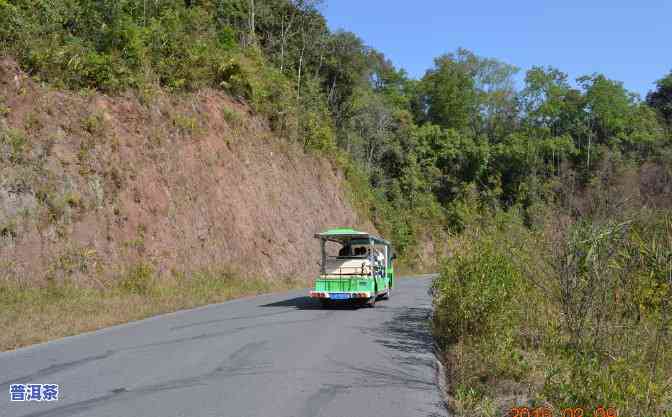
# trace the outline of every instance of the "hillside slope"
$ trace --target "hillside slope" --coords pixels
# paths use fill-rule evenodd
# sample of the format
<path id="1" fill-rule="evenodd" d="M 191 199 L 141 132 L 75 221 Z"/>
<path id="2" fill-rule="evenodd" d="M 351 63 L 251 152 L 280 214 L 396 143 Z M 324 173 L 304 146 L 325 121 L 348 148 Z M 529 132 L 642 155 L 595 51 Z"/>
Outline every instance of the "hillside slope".
<path id="1" fill-rule="evenodd" d="M 23 73 L 12 59 L 3 59 L 0 67 L 0 279 L 25 284 L 68 281 L 87 286 L 102 286 L 138 265 L 148 265 L 159 277 L 169 273 L 222 269 L 234 271 L 241 276 L 306 278 L 315 273 L 318 251 L 311 234 L 330 226 L 349 225 L 373 229 L 367 221 L 359 218 L 346 198 L 343 176 L 329 160 L 305 154 L 299 146 L 274 136 L 263 119 L 255 116 L 246 105 L 212 89 L 178 96 L 159 93 L 110 97 L 96 93 L 67 93 L 37 84 Z"/>

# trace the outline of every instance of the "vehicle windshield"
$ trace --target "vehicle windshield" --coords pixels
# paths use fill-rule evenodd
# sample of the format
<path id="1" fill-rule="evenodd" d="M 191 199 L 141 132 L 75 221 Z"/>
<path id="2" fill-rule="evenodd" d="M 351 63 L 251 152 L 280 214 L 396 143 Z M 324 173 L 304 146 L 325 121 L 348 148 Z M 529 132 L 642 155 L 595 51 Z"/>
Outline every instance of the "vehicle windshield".
<path id="1" fill-rule="evenodd" d="M 366 259 L 369 255 L 370 246 L 367 241 L 358 241 L 348 240 L 350 241 L 337 242 L 327 241 L 325 245 L 325 254 L 327 259 L 349 259 L 353 258 L 358 259 Z"/>
<path id="2" fill-rule="evenodd" d="M 325 247 L 326 257 L 329 259 L 337 259 L 360 258 L 365 258 L 367 253 L 366 251 L 367 247 L 361 244 L 354 244 L 350 241 L 340 242 L 333 242 L 327 241 Z"/>
<path id="3" fill-rule="evenodd" d="M 324 260 L 329 260 L 362 259 L 370 259 L 373 255 L 379 262 L 384 262 L 388 251 L 384 245 L 376 244 L 372 246 L 368 241 L 357 239 L 359 240 L 354 240 L 338 242 L 330 241 L 325 241 L 325 245 Z"/>

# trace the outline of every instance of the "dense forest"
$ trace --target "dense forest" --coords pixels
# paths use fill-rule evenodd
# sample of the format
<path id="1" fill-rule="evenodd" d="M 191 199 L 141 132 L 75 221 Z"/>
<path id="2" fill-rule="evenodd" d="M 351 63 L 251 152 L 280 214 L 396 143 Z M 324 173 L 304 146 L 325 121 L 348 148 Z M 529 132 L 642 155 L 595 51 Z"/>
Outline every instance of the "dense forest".
<path id="1" fill-rule="evenodd" d="M 247 103 L 268 119 L 276 134 L 301 144 L 305 150 L 331 156 L 346 173 L 355 202 L 396 245 L 401 255 L 411 260 L 417 240 L 428 235 L 440 241 L 449 255 L 435 284 L 436 309 L 435 330 L 449 365 L 453 409 L 465 415 L 495 415 L 513 404 L 497 400 L 516 396 L 532 404 L 612 406 L 631 416 L 672 415 L 672 335 L 672 72 L 664 74 L 645 98 L 628 91 L 622 83 L 595 72 L 573 80 L 560 69 L 540 65 L 527 71 L 521 86 L 518 67 L 461 48 L 437 57 L 421 79 L 414 79 L 353 33 L 329 30 L 318 1 L 304 0 L 143 0 L 0 0 L 0 52 L 15 58 L 32 77 L 51 86 L 79 91 L 96 90 L 111 95 L 132 91 L 146 101 L 159 89 L 178 94 L 208 88 L 221 90 Z"/>

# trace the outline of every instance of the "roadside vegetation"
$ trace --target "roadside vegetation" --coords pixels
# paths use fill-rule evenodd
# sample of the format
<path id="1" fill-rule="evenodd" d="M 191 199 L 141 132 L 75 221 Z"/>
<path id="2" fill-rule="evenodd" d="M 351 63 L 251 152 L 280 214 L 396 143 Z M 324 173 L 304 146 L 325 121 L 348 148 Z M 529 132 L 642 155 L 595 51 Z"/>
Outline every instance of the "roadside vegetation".
<path id="1" fill-rule="evenodd" d="M 599 75 L 580 78 L 574 88 L 559 71 L 539 68 L 528 71 L 523 89 L 515 93 L 514 129 L 504 138 L 482 142 L 487 150 L 480 169 L 488 174 L 477 182 L 454 179 L 469 191 L 453 199 L 458 221 L 451 224 L 450 252 L 433 287 L 435 298 L 434 332 L 447 364 L 450 405 L 459 416 L 500 416 L 527 407 L 531 416 L 542 406 L 560 416 L 565 409 L 583 408 L 585 415 L 605 415 L 610 407 L 621 416 L 671 416 L 672 404 L 672 197 L 669 111 L 672 74 L 658 82 L 658 87 L 642 102 L 619 84 Z"/>
<path id="2" fill-rule="evenodd" d="M 672 212 L 640 205 L 636 190 L 609 187 L 603 195 L 594 195 L 587 213 L 580 216 L 571 215 L 578 208 L 557 203 L 548 205 L 538 212 L 531 228 L 520 207 L 505 211 L 482 208 L 473 213 L 463 232 L 452 240 L 456 255 L 445 261 L 440 277 L 434 282 L 435 304 L 434 330 L 448 366 L 451 405 L 458 415 L 496 416 L 505 414 L 515 407 L 546 408 L 557 414 L 563 409 L 582 407 L 589 416 L 600 406 L 614 408 L 622 416 L 669 416 L 672 405 L 672 333 Z M 613 210 L 609 215 L 599 212 L 607 207 Z"/>
<path id="3" fill-rule="evenodd" d="M 73 335 L 166 313 L 248 296 L 303 287 L 305 283 L 288 279 L 275 281 L 262 279 L 242 278 L 238 271 L 222 270 L 207 271 L 186 275 L 173 275 L 170 279 L 162 278 L 159 282 L 150 264 L 137 264 L 120 276 L 116 285 L 100 288 L 78 286 L 73 283 L 51 284 L 43 288 L 19 288 L 12 286 L 0 286 L 0 299 L 2 303 L 0 318 L 0 351 L 9 350 L 66 336 Z"/>
<path id="4" fill-rule="evenodd" d="M 430 243 L 434 259 L 446 254 L 435 288 L 434 330 L 448 368 L 451 406 L 458 415 L 495 416 L 515 406 L 616 407 L 622 416 L 669 416 L 672 405 L 672 281 L 672 210 L 672 74 L 662 74 L 656 88 L 643 99 L 602 74 L 589 74 L 572 81 L 559 69 L 539 65 L 526 72 L 522 86 L 516 87 L 517 67 L 461 49 L 440 56 L 421 79 L 413 79 L 353 33 L 329 30 L 317 0 L 92 1 L 0 0 L 0 52 L 16 61 L 34 79 L 54 89 L 67 89 L 81 94 L 136 95 L 148 108 L 158 95 L 181 97 L 207 89 L 226 93 L 267 119 L 275 134 L 309 152 L 330 158 L 345 175 L 351 203 L 395 244 L 401 260 L 408 268 L 421 268 L 428 260 L 424 250 Z M 236 281 L 209 274 L 202 285 L 183 284 L 178 276 L 157 285 L 150 260 L 139 260 L 148 268 L 130 269 L 104 291 L 72 284 L 72 268 L 60 268 L 57 281 L 42 279 L 43 288 L 15 287 L 9 279 L 0 286 L 5 331 L 0 347 L 7 348 L 160 312 L 288 285 Z M 0 160 L 8 173 L 0 179 L 0 190 L 22 195 L 46 213 L 41 223 L 62 223 L 88 206 L 76 192 L 58 195 L 38 181 L 48 143 L 37 145 L 31 139 L 40 128 L 40 114 L 25 118 L 24 126 L 8 126 L 3 121 L 11 111 L 0 96 Z M 10 323 L 30 311 L 58 311 L 77 323 L 45 332 L 36 314 L 32 334 Z M 22 216 L 0 218 L 0 244 L 21 239 Z M 105 138 L 105 119 L 93 113 L 78 126 L 115 148 L 114 138 Z M 196 116 L 175 114 L 173 125 L 184 137 L 202 128 Z M 221 115 L 234 129 L 242 123 L 239 114 L 223 109 Z M 81 318 L 88 307 L 102 314 L 98 325 Z M 85 163 L 92 148 L 83 142 L 78 158 Z M 147 147 L 157 147 L 162 135 L 147 140 Z M 100 184 L 91 177 L 91 195 L 95 197 Z M 110 171 L 111 184 L 121 177 Z"/>

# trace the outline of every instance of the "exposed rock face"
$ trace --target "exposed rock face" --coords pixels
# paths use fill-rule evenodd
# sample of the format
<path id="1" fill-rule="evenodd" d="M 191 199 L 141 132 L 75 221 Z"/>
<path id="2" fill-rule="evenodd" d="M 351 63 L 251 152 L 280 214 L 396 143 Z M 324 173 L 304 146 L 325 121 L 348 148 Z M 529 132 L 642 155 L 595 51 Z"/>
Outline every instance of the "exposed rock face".
<path id="1" fill-rule="evenodd" d="M 345 196 L 342 174 L 330 162 L 320 157 L 305 154 L 299 146 L 273 135 L 262 118 L 254 116 L 248 107 L 219 92 L 208 90 L 180 97 L 157 92 L 151 97 L 122 96 L 110 97 L 94 93 L 64 93 L 44 87 L 24 75 L 12 60 L 0 60 L 0 279 L 41 284 L 47 279 L 71 279 L 82 285 L 94 285 L 114 278 L 130 266 L 143 262 L 151 264 L 159 274 L 223 268 L 258 276 L 308 278 L 316 273 L 319 248 L 311 235 L 328 227 L 344 225 L 373 229 L 367 221 L 358 218 Z"/>

